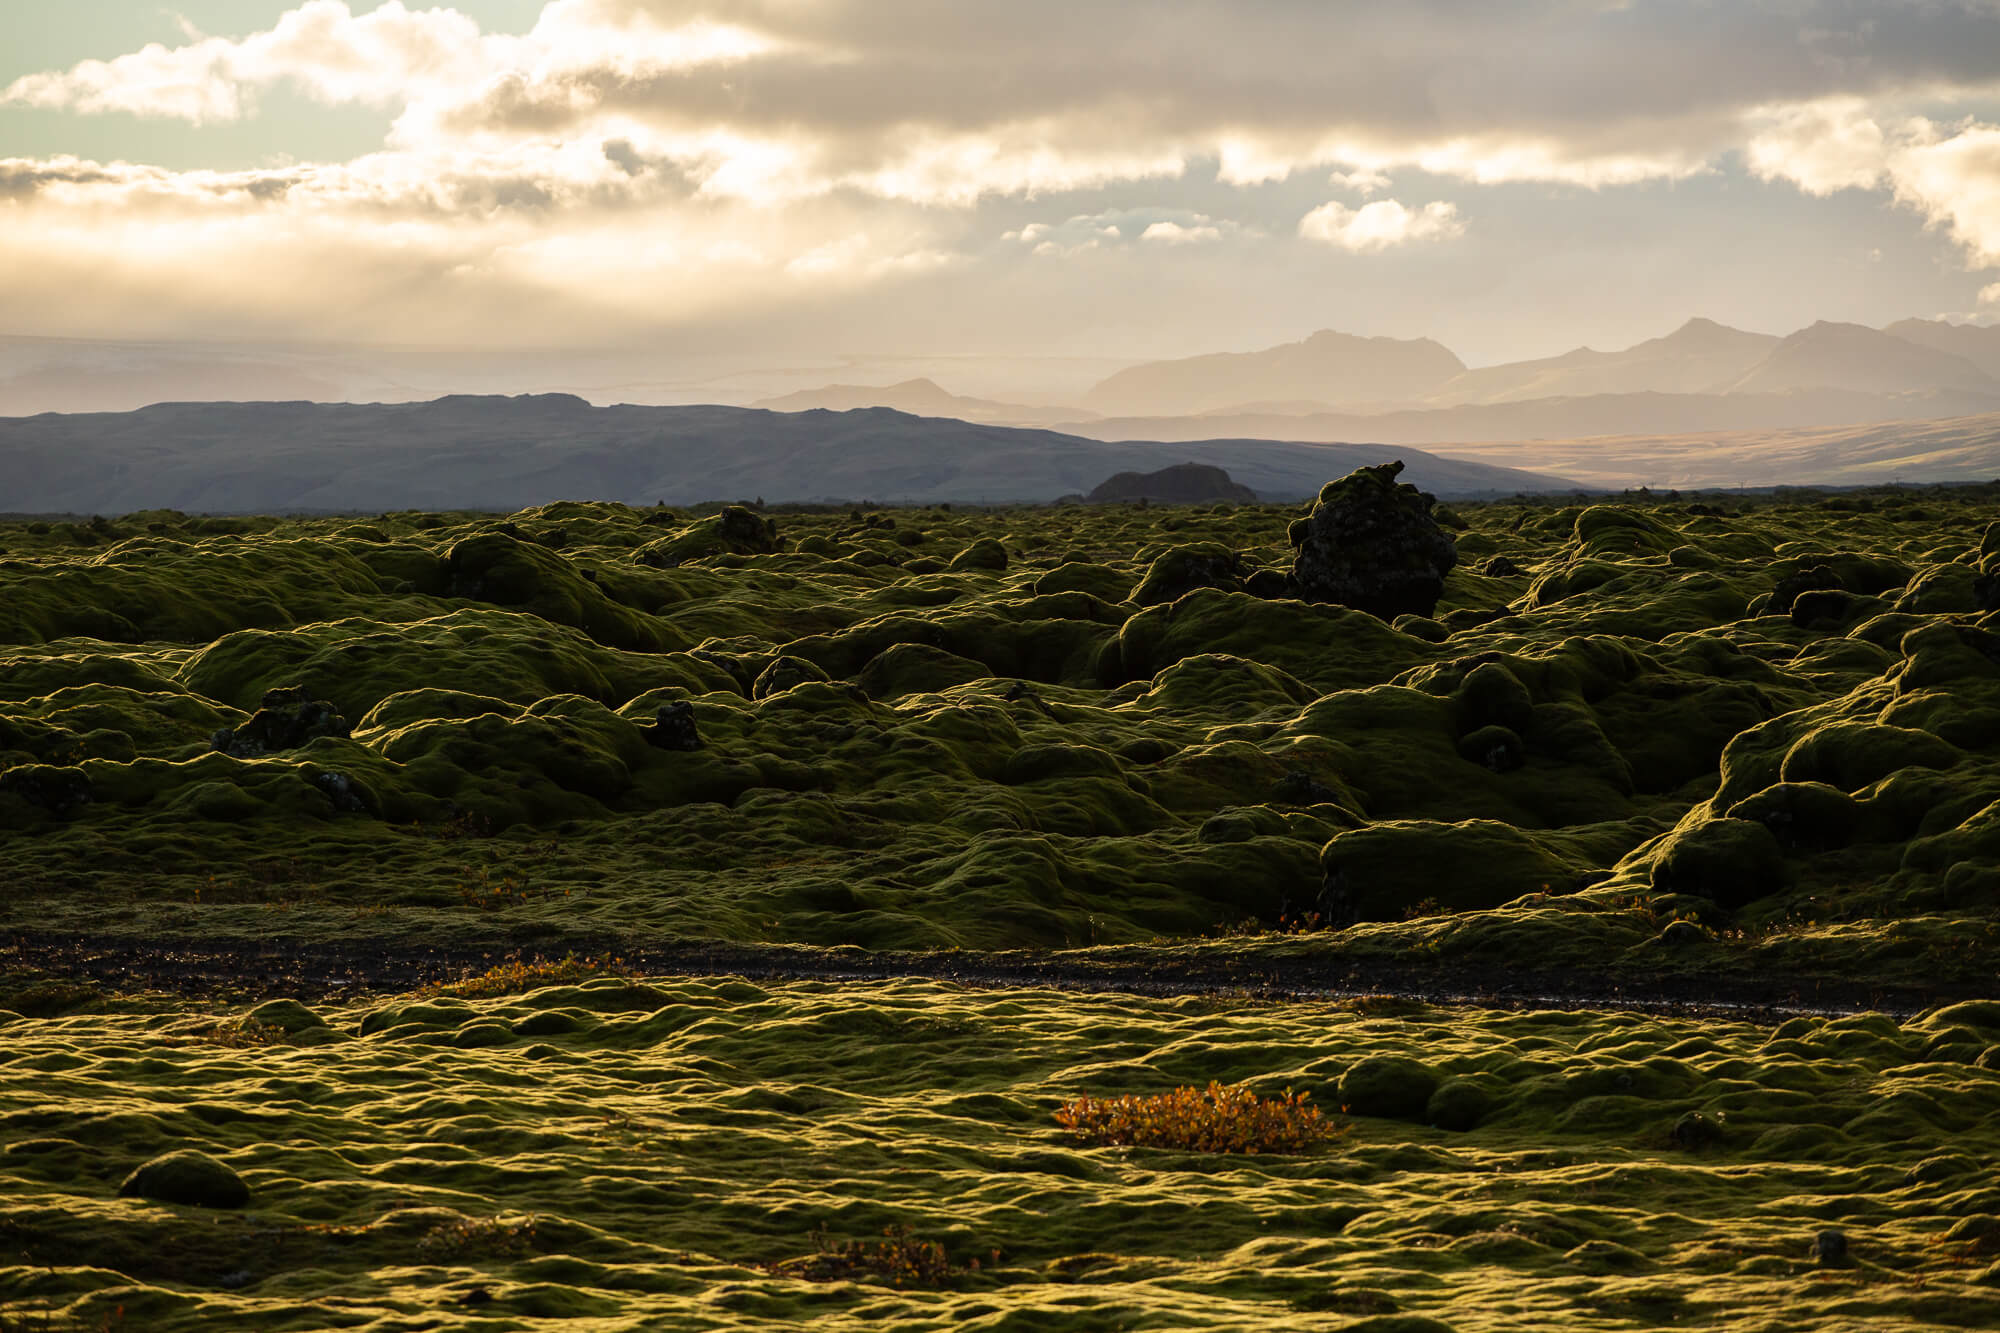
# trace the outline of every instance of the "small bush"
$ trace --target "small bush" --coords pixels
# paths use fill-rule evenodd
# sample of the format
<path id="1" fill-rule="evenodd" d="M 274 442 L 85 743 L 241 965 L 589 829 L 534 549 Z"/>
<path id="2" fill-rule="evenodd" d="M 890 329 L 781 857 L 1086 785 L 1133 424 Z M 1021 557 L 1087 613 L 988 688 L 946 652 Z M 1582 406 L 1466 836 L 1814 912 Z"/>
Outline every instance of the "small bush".
<path id="1" fill-rule="evenodd" d="M 192 1035 L 195 1042 L 233 1049 L 247 1049 L 288 1045 L 292 1044 L 292 1034 L 282 1025 L 265 1022 L 249 1016 L 221 1022 Z"/>
<path id="2" fill-rule="evenodd" d="M 1093 1146 L 1142 1146 L 1215 1153 L 1305 1153 L 1340 1132 L 1309 1101 L 1310 1094 L 1286 1092 L 1282 1097 L 1261 1099 L 1242 1084 L 1226 1086 L 1212 1080 L 1204 1090 L 1187 1085 L 1157 1096 L 1102 1099 L 1082 1095 L 1064 1104 L 1056 1113 L 1056 1120 L 1082 1144 Z"/>
<path id="3" fill-rule="evenodd" d="M 559 960 L 537 959 L 533 961 L 511 959 L 484 972 L 454 982 L 429 985 L 419 993 L 429 995 L 447 995 L 465 998 L 483 998 L 518 993 L 546 986 L 577 983 L 600 977 L 625 975 L 623 960 L 607 955 L 594 958 L 581 958 L 572 953 Z"/>
<path id="4" fill-rule="evenodd" d="M 535 1238 L 536 1220 L 529 1218 L 509 1222 L 498 1218 L 464 1218 L 432 1228 L 416 1241 L 416 1254 L 422 1260 L 434 1263 L 461 1260 L 516 1257 L 530 1253 Z"/>
<path id="5" fill-rule="evenodd" d="M 941 1243 L 914 1238 L 906 1225 L 899 1223 L 884 1229 L 882 1240 L 833 1242 L 822 1227 L 813 1230 L 814 1253 L 768 1265 L 768 1270 L 778 1275 L 818 1282 L 849 1280 L 884 1282 L 895 1287 L 941 1288 L 963 1272 L 979 1272 L 982 1263 L 976 1257 L 964 1266 L 953 1264 Z M 1000 1252 L 995 1248 L 989 1258 L 997 1262 Z"/>

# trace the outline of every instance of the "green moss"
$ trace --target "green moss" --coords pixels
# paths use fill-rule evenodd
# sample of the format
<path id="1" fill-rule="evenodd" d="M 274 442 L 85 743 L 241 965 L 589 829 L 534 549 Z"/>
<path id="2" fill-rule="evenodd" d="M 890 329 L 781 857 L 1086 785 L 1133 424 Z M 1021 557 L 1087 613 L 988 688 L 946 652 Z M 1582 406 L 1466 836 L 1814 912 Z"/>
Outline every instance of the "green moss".
<path id="1" fill-rule="evenodd" d="M 1456 822 L 1386 821 L 1335 835 L 1321 851 L 1321 865 L 1327 881 L 1321 908 L 1333 921 L 1394 920 L 1423 903 L 1450 911 L 1495 907 L 1525 895 L 1567 891 L 1584 865 L 1525 830 L 1489 819 Z"/>
<path id="2" fill-rule="evenodd" d="M 1661 892 L 1688 894 L 1710 899 L 1725 909 L 1732 909 L 1782 890 L 1787 874 L 1779 841 L 1764 823 L 1742 818 L 1698 819 L 1683 824 L 1660 845 L 1651 858 L 1651 883 Z"/>
<path id="3" fill-rule="evenodd" d="M 118 1196 L 192 1207 L 234 1209 L 247 1205 L 251 1192 L 236 1172 L 207 1154 L 191 1150 L 182 1150 L 154 1158 L 134 1170 L 119 1186 Z"/>
<path id="4" fill-rule="evenodd" d="M 1550 966 L 1985 975 L 1989 912 L 2000 897 L 2000 635 L 1973 606 L 1988 499 L 1969 493 L 1924 504 L 1730 502 L 1459 506 L 1461 544 L 1490 574 L 1455 566 L 1433 616 L 1402 622 L 1290 599 L 1270 575 L 1294 554 L 1283 508 L 786 512 L 781 533 L 750 508 L 684 513 L 569 502 L 515 515 L 389 514 L 366 520 L 140 518 L 0 531 L 0 823 L 0 922 L 12 930 L 429 941 L 694 937 L 883 945 L 1038 945 L 1202 936 L 1317 904 L 1336 839 L 1372 879 L 1372 925 L 1316 941 L 1337 956 L 1548 958 Z M 1689 949 L 1668 941 L 1666 916 L 1708 910 L 1682 891 L 1613 909 L 1747 823 L 1772 835 L 1744 864 L 1775 871 Z M 270 689 L 297 685 L 355 727 L 254 756 L 215 753 L 216 733 L 242 728 Z M 1149 607 L 1126 601 L 1152 571 L 1154 595 L 1201 551 L 1246 589 L 1198 587 Z M 1404 825 L 1437 830 L 1438 855 L 1404 842 Z M 1463 828 L 1510 827 L 1490 849 Z M 1602 889 L 1561 891 L 1616 869 Z"/>

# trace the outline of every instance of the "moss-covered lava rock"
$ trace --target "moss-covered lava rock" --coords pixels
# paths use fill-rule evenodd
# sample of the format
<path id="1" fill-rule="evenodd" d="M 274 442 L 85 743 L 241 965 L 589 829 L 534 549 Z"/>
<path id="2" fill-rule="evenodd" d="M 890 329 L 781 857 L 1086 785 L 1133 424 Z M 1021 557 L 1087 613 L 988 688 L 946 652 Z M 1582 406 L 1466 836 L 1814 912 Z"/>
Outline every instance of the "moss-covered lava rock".
<path id="1" fill-rule="evenodd" d="M 1429 617 L 1442 596 L 1445 578 L 1457 564 L 1457 550 L 1452 535 L 1433 518 L 1434 498 L 1396 480 L 1404 465 L 1396 462 L 1360 469 L 1325 486 L 1308 514 L 1291 525 L 1288 535 L 1294 549 L 1291 584 L 1306 600 L 1335 602 L 1390 620 L 1405 614 Z"/>

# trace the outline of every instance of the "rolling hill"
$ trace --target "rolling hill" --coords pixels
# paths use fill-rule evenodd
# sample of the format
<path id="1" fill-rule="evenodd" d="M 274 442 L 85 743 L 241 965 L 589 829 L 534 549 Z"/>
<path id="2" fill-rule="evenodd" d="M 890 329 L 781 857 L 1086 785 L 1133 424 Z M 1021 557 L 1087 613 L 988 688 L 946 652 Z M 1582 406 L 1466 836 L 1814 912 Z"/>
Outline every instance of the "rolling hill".
<path id="1" fill-rule="evenodd" d="M 1389 446 L 1209 439 L 1195 442 L 1108 442 L 1049 432 L 916 417 L 888 410 L 782 413 L 735 407 L 596 407 L 566 394 L 516 397 L 451 397 L 418 404 L 367 405 L 186 403 L 158 405 L 134 412 L 0 419 L 0 467 L 8 478 L 6 506 L 11 512 L 127 512 L 154 507 L 198 511 L 376 511 L 417 508 L 509 510 L 566 498 L 685 504 L 711 499 L 1041 502 L 1086 492 L 1120 471 L 1150 471 L 1191 460 L 1221 465 L 1264 498 L 1297 500 L 1358 466 L 1403 458 L 1412 482 L 1445 497 L 1568 489 L 1567 480 Z"/>

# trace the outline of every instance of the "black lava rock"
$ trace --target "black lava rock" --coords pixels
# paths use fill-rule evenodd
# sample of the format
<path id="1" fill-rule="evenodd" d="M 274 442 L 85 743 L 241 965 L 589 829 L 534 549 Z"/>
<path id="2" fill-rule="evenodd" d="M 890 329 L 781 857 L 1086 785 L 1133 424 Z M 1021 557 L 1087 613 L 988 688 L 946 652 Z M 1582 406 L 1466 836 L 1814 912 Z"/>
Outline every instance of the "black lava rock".
<path id="1" fill-rule="evenodd" d="M 654 725 L 647 733 L 647 740 L 656 747 L 672 751 L 695 751 L 703 747 L 698 733 L 693 704 L 688 701 L 680 701 L 662 706 L 657 712 Z"/>
<path id="2" fill-rule="evenodd" d="M 1289 534 L 1294 550 L 1293 583 L 1303 600 L 1342 604 L 1390 621 L 1405 613 L 1429 618 L 1442 594 L 1444 578 L 1458 562 L 1455 540 L 1432 518 L 1435 498 L 1395 479 L 1405 467 L 1400 461 L 1361 469 L 1327 485 L 1307 516 L 1292 523 Z"/>
<path id="3" fill-rule="evenodd" d="M 252 718 L 237 728 L 223 728 L 210 737 L 213 748 L 239 758 L 254 758 L 274 752 L 297 749 L 323 736 L 346 738 L 352 729 L 333 702 L 311 699 L 303 686 L 276 688 L 265 694 Z"/>
<path id="4" fill-rule="evenodd" d="M 93 789 L 87 776 L 80 769 L 37 764 L 12 767 L 0 773 L 0 792 L 17 796 L 60 817 L 71 815 L 94 799 Z"/>

